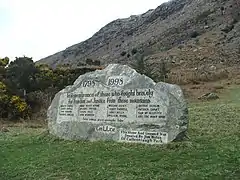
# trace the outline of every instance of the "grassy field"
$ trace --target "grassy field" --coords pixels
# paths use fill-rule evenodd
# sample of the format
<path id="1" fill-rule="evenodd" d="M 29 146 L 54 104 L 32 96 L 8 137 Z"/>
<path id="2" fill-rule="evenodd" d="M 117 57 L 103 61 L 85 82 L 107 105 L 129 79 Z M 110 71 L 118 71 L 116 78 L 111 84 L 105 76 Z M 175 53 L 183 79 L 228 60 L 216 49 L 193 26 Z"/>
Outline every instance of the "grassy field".
<path id="1" fill-rule="evenodd" d="M 38 128 L 38 129 L 12 127 L 8 133 L 0 133 L 0 180 L 22 180 L 27 179 L 47 180 L 54 179 L 58 180 L 63 179 L 81 179 L 85 180 L 90 179 L 117 179 L 138 180 L 142 179 L 146 180 L 151 179 L 159 180 L 164 179 L 189 179 L 193 180 L 202 179 L 214 179 L 218 180 L 225 179 L 240 179 L 240 88 L 234 88 L 230 90 L 217 101 L 192 103 L 189 106 L 190 116 L 189 139 L 180 143 L 173 143 L 162 146 L 151 146 L 131 144 L 121 144 L 109 142 L 74 142 L 59 140 L 52 137 L 47 134 L 46 130 Z"/>

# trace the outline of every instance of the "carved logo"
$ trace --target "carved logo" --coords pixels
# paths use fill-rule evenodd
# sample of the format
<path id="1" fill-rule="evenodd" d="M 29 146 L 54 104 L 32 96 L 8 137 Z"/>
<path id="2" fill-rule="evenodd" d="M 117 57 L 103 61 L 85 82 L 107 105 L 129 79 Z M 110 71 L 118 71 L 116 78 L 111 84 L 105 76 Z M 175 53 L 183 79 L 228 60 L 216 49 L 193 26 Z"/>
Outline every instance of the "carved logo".
<path id="1" fill-rule="evenodd" d="M 113 135 L 116 131 L 116 128 L 112 126 L 108 125 L 103 125 L 105 126 L 100 126 L 95 128 L 96 133 L 97 132 L 106 133 L 113 133 Z"/>

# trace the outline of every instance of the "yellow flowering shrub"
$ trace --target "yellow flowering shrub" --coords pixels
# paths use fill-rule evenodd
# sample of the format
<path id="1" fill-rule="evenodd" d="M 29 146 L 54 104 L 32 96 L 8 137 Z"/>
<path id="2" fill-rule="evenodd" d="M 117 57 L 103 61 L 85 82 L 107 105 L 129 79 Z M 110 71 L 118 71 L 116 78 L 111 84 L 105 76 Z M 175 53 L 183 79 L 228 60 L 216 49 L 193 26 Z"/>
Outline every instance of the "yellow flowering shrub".
<path id="1" fill-rule="evenodd" d="M 22 99 L 18 96 L 12 96 L 6 93 L 0 93 L 0 118 L 6 118 L 16 120 L 20 118 L 28 118 L 30 114 L 29 107 L 27 103 Z M 5 90 L 4 86 L 0 82 L 1 89 Z"/>
<path id="2" fill-rule="evenodd" d="M 0 118 L 7 117 L 9 104 L 10 96 L 6 93 L 7 91 L 6 85 L 0 81 Z"/>
<path id="3" fill-rule="evenodd" d="M 0 93 L 5 93 L 7 89 L 5 84 L 4 83 L 0 81 Z"/>
<path id="4" fill-rule="evenodd" d="M 16 110 L 21 113 L 27 110 L 28 106 L 26 102 L 21 99 L 20 97 L 16 96 L 12 96 L 10 102 L 13 107 L 15 107 Z"/>
<path id="5" fill-rule="evenodd" d="M 7 57 L 3 58 L 0 58 L 0 66 L 1 66 L 5 67 L 9 62 L 9 58 Z"/>

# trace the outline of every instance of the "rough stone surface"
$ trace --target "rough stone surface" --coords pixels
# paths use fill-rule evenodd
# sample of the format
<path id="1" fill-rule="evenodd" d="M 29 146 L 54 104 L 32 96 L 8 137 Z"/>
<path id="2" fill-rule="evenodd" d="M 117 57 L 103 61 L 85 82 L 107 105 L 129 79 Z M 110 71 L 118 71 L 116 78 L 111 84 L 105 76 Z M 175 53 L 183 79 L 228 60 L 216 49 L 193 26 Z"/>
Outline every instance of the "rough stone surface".
<path id="1" fill-rule="evenodd" d="M 156 83 L 147 76 L 139 74 L 133 69 L 126 65 L 110 64 L 103 70 L 99 70 L 82 75 L 75 81 L 73 85 L 67 87 L 56 94 L 48 111 L 48 124 L 50 133 L 64 139 L 77 140 L 112 140 L 120 142 L 149 143 L 147 144 L 161 144 L 170 142 L 176 139 L 182 138 L 186 131 L 188 126 L 188 112 L 187 105 L 183 96 L 183 93 L 179 86 L 160 82 Z"/>

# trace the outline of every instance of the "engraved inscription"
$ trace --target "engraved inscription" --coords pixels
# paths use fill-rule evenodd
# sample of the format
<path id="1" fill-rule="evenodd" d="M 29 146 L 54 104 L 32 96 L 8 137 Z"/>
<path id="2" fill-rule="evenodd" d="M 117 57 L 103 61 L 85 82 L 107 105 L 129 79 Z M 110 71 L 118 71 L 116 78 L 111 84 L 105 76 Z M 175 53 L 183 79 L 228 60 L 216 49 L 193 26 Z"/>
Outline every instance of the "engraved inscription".
<path id="1" fill-rule="evenodd" d="M 124 84 L 124 78 L 120 76 L 116 76 L 114 77 L 115 76 L 108 78 L 107 85 L 110 86 L 123 86 Z"/>
<path id="2" fill-rule="evenodd" d="M 101 133 L 107 133 L 108 134 L 113 133 L 113 135 L 116 131 L 116 128 L 112 126 L 108 125 L 104 125 L 106 126 L 100 126 L 95 128 L 95 131 Z"/>
<path id="3" fill-rule="evenodd" d="M 119 136 L 119 141 L 122 142 L 134 142 L 138 143 L 155 144 L 160 144 L 167 143 L 168 134 L 165 132 L 156 132 L 142 131 L 138 131 L 126 130 L 120 129 Z"/>
<path id="4" fill-rule="evenodd" d="M 166 108 L 162 105 L 157 103 L 159 96 L 154 90 L 150 88 L 142 89 L 110 89 L 113 87 L 117 87 L 124 86 L 127 80 L 129 82 L 129 78 L 125 76 L 112 76 L 107 78 L 106 84 L 109 88 L 104 87 L 98 90 L 96 87 L 98 80 L 94 79 L 85 80 L 81 82 L 81 87 L 72 92 L 61 95 L 61 101 L 62 107 L 60 108 L 57 120 L 60 122 L 69 120 L 64 117 L 67 116 L 72 116 L 71 121 L 85 122 L 94 123 L 123 123 L 147 121 L 150 123 L 154 123 L 160 119 L 163 121 L 166 119 Z M 69 109 L 64 109 L 66 105 Z"/>
<path id="5" fill-rule="evenodd" d="M 111 104 L 107 105 L 107 117 L 125 118 L 129 117 L 128 116 L 128 109 L 126 104 Z"/>
<path id="6" fill-rule="evenodd" d="M 159 119 L 164 121 L 166 118 L 166 108 L 160 104 L 156 104 L 155 98 L 155 94 L 154 90 L 150 89 L 137 89 L 115 90 L 111 91 L 104 89 L 97 91 L 75 92 L 65 94 L 65 100 L 67 101 L 64 106 L 72 107 L 71 113 L 69 109 L 66 113 L 64 109 L 60 110 L 58 121 L 65 121 L 65 117 L 61 118 L 61 116 L 73 116 L 74 113 L 77 116 L 70 120 L 74 120 L 81 122 L 89 122 L 96 123 L 107 122 L 122 123 L 138 121 L 143 121 L 148 120 L 150 124 L 151 122 L 155 122 Z M 73 107 L 76 108 L 77 112 L 73 112 Z"/>
<path id="7" fill-rule="evenodd" d="M 73 111 L 73 105 L 66 104 L 68 105 L 60 105 L 59 110 L 59 115 L 62 116 L 74 116 Z"/>
<path id="8" fill-rule="evenodd" d="M 83 81 L 81 85 L 84 87 L 94 87 L 96 84 L 97 83 L 93 80 L 85 80 L 87 81 Z"/>
<path id="9" fill-rule="evenodd" d="M 165 117 L 165 115 L 164 115 L 160 106 L 161 105 L 153 104 L 141 104 L 136 106 L 136 117 L 139 118 L 148 118 L 155 119 L 157 118 L 162 119 L 160 118 L 164 119 Z"/>

